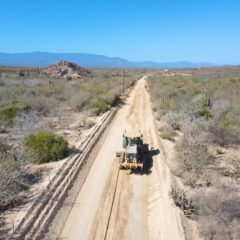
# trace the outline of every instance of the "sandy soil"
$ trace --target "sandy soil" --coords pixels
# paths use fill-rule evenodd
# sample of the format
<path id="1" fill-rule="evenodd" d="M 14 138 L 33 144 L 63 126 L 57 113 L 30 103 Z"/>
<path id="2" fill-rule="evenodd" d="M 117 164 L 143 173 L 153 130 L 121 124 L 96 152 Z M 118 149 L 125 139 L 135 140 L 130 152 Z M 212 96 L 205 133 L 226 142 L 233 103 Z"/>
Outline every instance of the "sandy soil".
<path id="1" fill-rule="evenodd" d="M 169 197 L 169 193 L 171 181 L 171 175 L 167 166 L 164 162 L 154 125 L 154 121 L 151 106 L 150 97 L 145 87 L 145 79 L 141 78 L 124 104 L 115 117 L 110 127 L 109 133 L 101 146 L 87 177 L 72 206 L 71 210 L 65 220 L 65 224 L 57 239 L 69 239 L 73 240 L 78 239 L 156 239 L 176 240 L 185 239 L 179 210 L 174 205 L 172 201 Z M 148 161 L 145 167 L 145 174 L 132 174 L 128 171 L 119 171 L 115 156 L 115 152 L 121 150 L 122 136 L 125 129 L 130 133 L 135 133 L 140 130 L 143 134 L 145 143 L 149 144 L 149 154 L 145 157 Z"/>

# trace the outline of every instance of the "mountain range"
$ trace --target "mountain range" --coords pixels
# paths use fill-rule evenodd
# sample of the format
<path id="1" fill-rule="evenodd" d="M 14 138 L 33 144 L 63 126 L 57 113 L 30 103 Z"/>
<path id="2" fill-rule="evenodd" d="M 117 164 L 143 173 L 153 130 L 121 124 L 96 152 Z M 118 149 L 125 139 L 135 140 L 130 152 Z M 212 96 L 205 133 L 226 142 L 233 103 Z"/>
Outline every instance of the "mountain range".
<path id="1" fill-rule="evenodd" d="M 32 52 L 28 53 L 0 53 L 0 66 L 18 66 L 41 67 L 45 67 L 52 64 L 55 64 L 61 60 L 70 61 L 80 65 L 80 66 L 88 68 L 187 68 L 204 67 L 208 67 L 217 66 L 214 64 L 205 62 L 197 63 L 190 62 L 186 61 L 172 62 L 167 62 L 161 63 L 150 61 L 146 61 L 140 62 L 129 61 L 125 59 L 116 57 L 109 57 L 102 55 L 93 54 L 77 53 L 60 53 L 38 52 Z"/>

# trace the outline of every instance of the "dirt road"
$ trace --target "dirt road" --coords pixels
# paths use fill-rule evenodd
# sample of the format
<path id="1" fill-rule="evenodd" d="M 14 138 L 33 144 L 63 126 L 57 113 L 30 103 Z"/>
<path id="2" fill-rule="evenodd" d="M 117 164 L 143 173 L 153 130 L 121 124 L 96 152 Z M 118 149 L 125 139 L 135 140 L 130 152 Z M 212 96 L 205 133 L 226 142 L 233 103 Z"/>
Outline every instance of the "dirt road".
<path id="1" fill-rule="evenodd" d="M 162 154 L 158 144 L 158 140 L 154 126 L 154 122 L 151 107 L 150 97 L 145 87 L 145 78 L 141 78 L 115 117 L 110 127 L 109 133 L 105 139 L 96 157 L 82 188 L 79 192 L 65 221 L 64 227 L 59 235 L 58 239 L 82 240 L 89 239 L 130 239 L 134 240 L 141 239 L 156 239 L 177 240 L 184 239 L 184 233 L 179 212 L 169 197 L 169 192 L 171 181 L 171 176 L 167 167 L 164 163 Z M 132 174 L 128 171 L 118 170 L 118 165 L 115 159 L 115 152 L 121 150 L 122 140 L 122 135 L 125 130 L 132 133 L 142 131 L 145 143 L 149 144 L 148 164 L 145 167 L 145 174 Z"/>

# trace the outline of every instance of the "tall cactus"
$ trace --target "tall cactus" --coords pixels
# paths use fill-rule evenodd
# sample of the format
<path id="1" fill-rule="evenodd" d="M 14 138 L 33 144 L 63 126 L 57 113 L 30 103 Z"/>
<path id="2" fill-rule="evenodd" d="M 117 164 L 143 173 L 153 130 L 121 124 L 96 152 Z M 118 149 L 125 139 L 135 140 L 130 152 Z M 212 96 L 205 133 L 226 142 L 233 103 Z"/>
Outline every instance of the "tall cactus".
<path id="1" fill-rule="evenodd" d="M 205 93 L 203 97 L 203 106 L 210 107 L 212 106 L 212 102 L 210 97 L 208 93 Z"/>

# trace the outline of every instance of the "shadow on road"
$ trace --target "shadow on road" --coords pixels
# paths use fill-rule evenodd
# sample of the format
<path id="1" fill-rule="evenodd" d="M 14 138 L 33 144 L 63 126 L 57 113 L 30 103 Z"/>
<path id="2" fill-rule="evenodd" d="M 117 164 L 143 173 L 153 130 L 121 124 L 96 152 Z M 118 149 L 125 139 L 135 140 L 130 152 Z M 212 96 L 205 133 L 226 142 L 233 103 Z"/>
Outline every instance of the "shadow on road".
<path id="1" fill-rule="evenodd" d="M 68 151 L 69 151 L 69 155 L 73 155 L 72 154 L 74 155 L 80 153 L 80 150 L 78 149 L 74 146 L 70 147 Z"/>
<path id="2" fill-rule="evenodd" d="M 143 147 L 144 151 L 142 155 L 143 167 L 142 171 L 138 169 L 134 170 L 131 171 L 131 174 L 139 174 L 143 175 L 143 174 L 147 175 L 151 174 L 152 170 L 151 170 L 153 166 L 153 157 L 161 153 L 159 149 L 150 149 L 149 151 L 149 144 L 143 144 L 145 145 Z"/>

